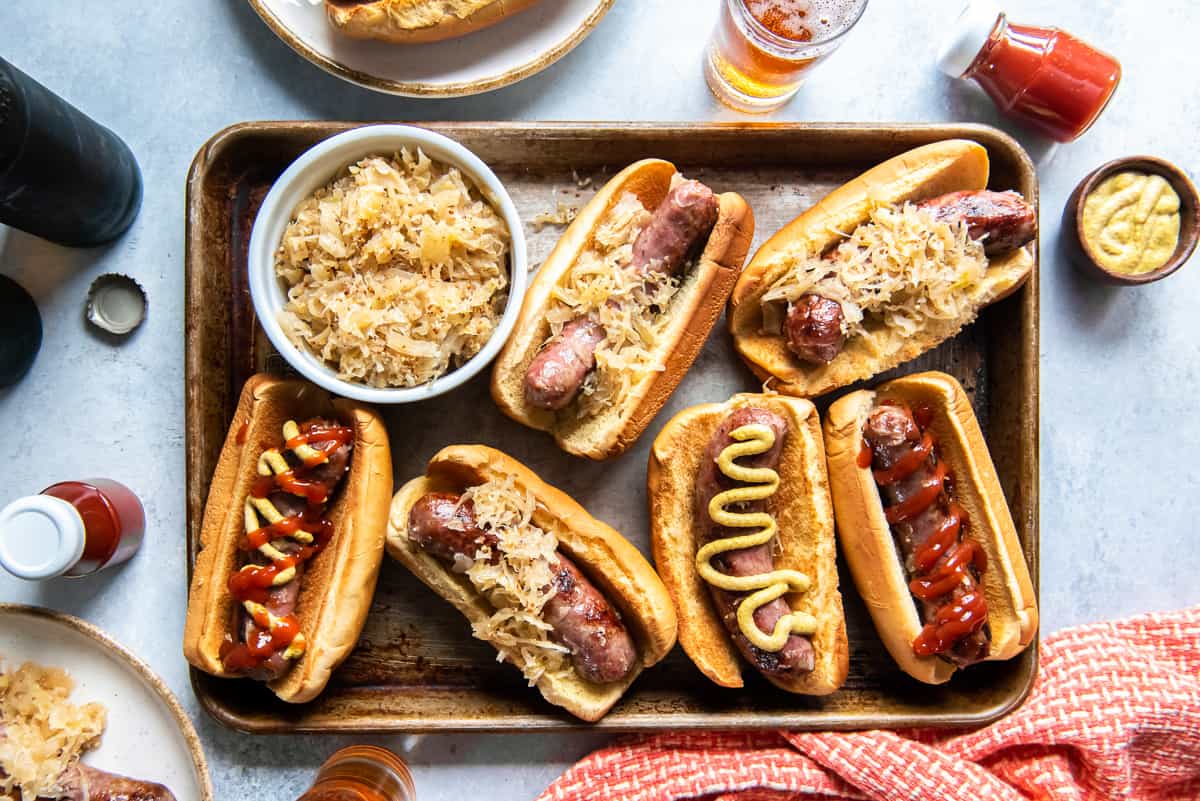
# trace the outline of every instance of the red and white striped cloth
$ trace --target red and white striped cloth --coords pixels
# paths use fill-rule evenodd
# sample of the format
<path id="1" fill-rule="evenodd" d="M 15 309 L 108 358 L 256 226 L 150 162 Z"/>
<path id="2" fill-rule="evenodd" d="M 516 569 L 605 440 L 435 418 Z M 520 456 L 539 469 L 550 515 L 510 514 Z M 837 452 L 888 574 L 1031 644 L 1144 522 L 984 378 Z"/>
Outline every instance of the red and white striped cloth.
<path id="1" fill-rule="evenodd" d="M 1042 641 L 1040 674 L 1030 697 L 1022 707 L 996 723 L 978 730 L 840 733 L 672 734 L 634 738 L 588 756 L 551 785 L 537 801 L 668 801 L 701 798 L 717 801 L 820 801 L 862 800 L 965 801 L 1096 801 L 1114 799 L 1137 801 L 1197 801 L 1200 797 L 1200 606 L 1177 612 L 1145 615 L 1114 623 L 1091 624 L 1058 632 Z"/>

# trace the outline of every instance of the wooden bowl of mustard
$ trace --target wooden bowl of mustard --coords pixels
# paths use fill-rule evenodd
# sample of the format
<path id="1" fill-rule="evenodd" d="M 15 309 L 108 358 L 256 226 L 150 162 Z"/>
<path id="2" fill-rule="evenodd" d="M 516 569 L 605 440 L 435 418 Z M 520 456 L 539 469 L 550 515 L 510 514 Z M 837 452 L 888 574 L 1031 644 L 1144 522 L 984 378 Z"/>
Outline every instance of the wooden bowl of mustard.
<path id="1" fill-rule="evenodd" d="M 1135 286 L 1157 281 L 1177 271 L 1191 256 L 1200 237 L 1200 196 L 1185 172 L 1169 162 L 1151 156 L 1130 156 L 1110 161 L 1088 174 L 1077 186 L 1066 204 L 1063 217 L 1064 235 L 1073 246 L 1075 262 L 1086 274 L 1112 284 Z"/>

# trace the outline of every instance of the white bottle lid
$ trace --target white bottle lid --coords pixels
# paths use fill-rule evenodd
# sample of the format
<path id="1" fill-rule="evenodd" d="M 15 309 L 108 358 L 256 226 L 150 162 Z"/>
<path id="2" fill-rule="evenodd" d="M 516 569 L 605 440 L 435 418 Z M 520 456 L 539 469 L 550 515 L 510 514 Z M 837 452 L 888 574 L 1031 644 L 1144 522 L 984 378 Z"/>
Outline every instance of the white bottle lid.
<path id="1" fill-rule="evenodd" d="M 989 38 L 1001 12 L 996 3 L 991 0 L 970 0 L 951 27 L 940 48 L 937 61 L 940 70 L 951 77 L 958 78 L 963 77 Z"/>
<path id="2" fill-rule="evenodd" d="M 0 566 L 17 577 L 30 580 L 41 580 L 61 575 L 77 563 L 84 553 L 86 534 L 84 522 L 76 509 L 66 501 L 49 495 L 37 495 L 17 499 L 0 511 Z"/>

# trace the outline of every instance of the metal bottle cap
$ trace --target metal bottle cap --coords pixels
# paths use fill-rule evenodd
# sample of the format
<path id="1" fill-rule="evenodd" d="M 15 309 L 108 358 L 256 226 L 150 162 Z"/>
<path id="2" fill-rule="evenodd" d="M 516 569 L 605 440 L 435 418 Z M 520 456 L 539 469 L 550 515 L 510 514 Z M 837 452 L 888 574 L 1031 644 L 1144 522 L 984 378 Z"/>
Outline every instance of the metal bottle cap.
<path id="1" fill-rule="evenodd" d="M 91 286 L 87 300 L 86 315 L 89 322 L 107 332 L 122 336 L 131 332 L 141 325 L 145 317 L 147 304 L 145 292 L 135 280 L 122 274 L 110 273 L 98 277 Z"/>
<path id="2" fill-rule="evenodd" d="M 86 534 L 84 522 L 75 508 L 65 500 L 47 495 L 37 495 L 17 499 L 0 511 L 0 566 L 17 577 L 30 580 L 41 580 L 61 575 L 77 563 L 84 553 Z"/>

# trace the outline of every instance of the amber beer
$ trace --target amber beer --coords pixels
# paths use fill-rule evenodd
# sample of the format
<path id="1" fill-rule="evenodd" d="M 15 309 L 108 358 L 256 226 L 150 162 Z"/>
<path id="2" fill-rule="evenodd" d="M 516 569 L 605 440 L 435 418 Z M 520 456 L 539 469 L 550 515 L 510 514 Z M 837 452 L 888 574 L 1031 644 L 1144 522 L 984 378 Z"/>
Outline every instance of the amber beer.
<path id="1" fill-rule="evenodd" d="M 717 98 L 737 109 L 750 112 L 765 112 L 778 107 L 795 95 L 810 68 L 834 51 L 865 10 L 868 0 L 721 0 L 720 16 L 706 51 L 705 74 L 708 84 Z"/>
<path id="2" fill-rule="evenodd" d="M 351 746 L 335 753 L 322 766 L 313 785 L 298 801 L 417 801 L 411 774 L 404 761 L 387 749 L 371 746 Z"/>

